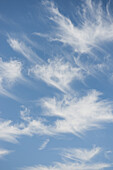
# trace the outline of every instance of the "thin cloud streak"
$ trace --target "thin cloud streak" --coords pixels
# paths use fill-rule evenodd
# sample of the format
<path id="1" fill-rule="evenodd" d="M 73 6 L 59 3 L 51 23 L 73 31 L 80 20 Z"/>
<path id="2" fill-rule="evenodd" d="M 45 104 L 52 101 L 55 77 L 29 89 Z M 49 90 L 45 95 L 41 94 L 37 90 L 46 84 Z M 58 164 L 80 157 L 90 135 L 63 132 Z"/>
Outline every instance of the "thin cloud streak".
<path id="1" fill-rule="evenodd" d="M 14 38 L 11 38 L 10 35 L 7 41 L 12 49 L 15 51 L 20 53 L 21 54 L 31 62 L 33 63 L 37 63 L 35 62 L 37 61 L 41 63 L 43 63 L 43 60 L 33 51 L 31 47 L 26 45 L 25 43 Z"/>
<path id="2" fill-rule="evenodd" d="M 4 157 L 6 155 L 10 154 L 12 151 L 5 149 L 1 149 L 0 147 L 0 159 Z"/>
<path id="3" fill-rule="evenodd" d="M 74 170 L 102 170 L 103 168 L 107 168 L 111 167 L 111 165 L 106 163 L 97 163 L 89 165 L 84 165 L 86 164 L 79 165 L 78 163 L 76 164 L 77 163 L 72 163 L 68 162 L 63 164 L 64 163 L 58 163 L 60 162 L 56 163 L 55 165 L 49 167 L 41 165 L 43 166 L 38 166 L 23 168 L 20 170 L 61 170 L 65 169 L 66 170 L 71 170 L 69 169 Z"/>
<path id="4" fill-rule="evenodd" d="M 0 123 L 0 140 L 3 140 L 8 142 L 17 143 L 18 142 L 17 139 L 21 133 L 22 136 L 22 134 L 21 129 L 17 126 L 19 125 L 14 125 L 11 120 L 5 121 L 1 120 Z"/>
<path id="5" fill-rule="evenodd" d="M 39 148 L 39 150 L 41 150 L 45 149 L 45 148 L 49 142 L 51 140 L 48 139 L 47 138 Z"/>

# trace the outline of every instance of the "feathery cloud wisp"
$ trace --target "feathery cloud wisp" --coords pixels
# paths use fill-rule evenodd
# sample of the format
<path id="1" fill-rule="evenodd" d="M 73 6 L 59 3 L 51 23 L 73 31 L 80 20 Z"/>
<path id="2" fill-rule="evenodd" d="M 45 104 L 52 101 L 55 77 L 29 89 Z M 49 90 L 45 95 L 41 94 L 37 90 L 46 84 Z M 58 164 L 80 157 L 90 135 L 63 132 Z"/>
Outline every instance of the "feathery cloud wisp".
<path id="1" fill-rule="evenodd" d="M 46 147 L 50 140 L 48 139 L 46 139 L 43 144 L 39 147 L 39 150 L 42 150 Z"/>
<path id="2" fill-rule="evenodd" d="M 100 153 L 101 149 L 100 147 L 94 147 L 94 148 L 90 150 L 86 149 L 78 149 L 74 148 L 70 149 L 65 149 L 63 153 L 63 157 L 67 159 L 69 159 L 75 161 L 85 162 L 89 161 L 94 157 Z"/>
<path id="3" fill-rule="evenodd" d="M 56 164 L 52 166 L 47 166 L 49 167 L 41 165 L 40 166 L 36 166 L 32 167 L 22 168 L 22 170 L 61 170 L 65 169 L 66 170 L 71 170 L 69 169 L 74 170 L 102 170 L 103 168 L 107 168 L 111 167 L 111 165 L 106 163 L 97 163 L 89 165 L 85 164 L 71 163 L 69 162 L 65 163 L 61 163 L 57 162 Z"/>
<path id="4" fill-rule="evenodd" d="M 22 80 L 23 78 L 21 70 L 22 72 L 22 66 L 21 62 L 16 60 L 12 60 L 8 62 L 4 62 L 0 57 L 0 93 L 10 97 L 15 97 L 7 91 L 7 88 L 11 87 L 14 83 L 20 79 Z"/>
<path id="5" fill-rule="evenodd" d="M 78 25 L 74 25 L 71 20 L 67 17 L 63 15 L 59 12 L 58 8 L 56 8 L 54 4 L 47 1 L 47 3 L 44 3 L 45 5 L 48 9 L 51 15 L 50 19 L 55 23 L 56 23 L 56 30 L 52 35 L 52 32 L 49 39 L 52 41 L 58 41 L 63 43 L 63 44 L 71 46 L 74 50 L 75 52 L 82 53 L 87 53 L 91 52 L 92 48 L 97 48 L 98 50 L 103 42 L 108 42 L 113 40 L 113 19 L 108 9 L 108 4 L 106 7 L 106 11 L 103 10 L 101 2 L 99 1 L 97 4 L 92 1 L 88 1 L 88 0 L 84 2 L 83 1 L 81 8 L 82 10 L 79 9 L 78 12 L 77 19 L 76 17 L 75 22 L 78 21 L 77 24 Z"/>
<path id="6" fill-rule="evenodd" d="M 20 133 L 20 132 L 19 128 L 15 125 L 14 126 L 10 120 L 7 121 L 0 121 L 0 139 L 6 141 L 16 143 L 17 141 L 17 139 L 16 139 Z"/>
<path id="7" fill-rule="evenodd" d="M 79 98 L 75 96 L 76 97 L 71 96 L 70 98 L 68 94 L 66 97 L 65 95 L 63 99 L 59 99 L 55 98 L 51 99 L 47 98 L 42 100 L 42 106 L 44 109 L 44 111 L 43 111 L 46 116 L 56 117 L 56 121 L 54 122 L 54 126 L 50 128 L 52 129 L 54 133 L 71 133 L 76 135 L 79 134 L 84 133 L 84 132 L 93 128 L 100 128 L 102 123 L 113 122 L 113 111 L 112 104 L 105 100 L 100 100 L 99 97 L 100 93 L 94 90 L 87 95 L 83 97 Z"/>
<path id="8" fill-rule="evenodd" d="M 9 39 L 7 40 L 10 46 L 14 51 L 18 52 L 28 59 L 30 62 L 34 63 L 36 60 L 40 62 L 42 62 L 44 61 L 40 58 L 39 57 L 32 49 L 32 48 L 28 46 L 23 42 L 13 38 L 9 37 Z"/>
<path id="9" fill-rule="evenodd" d="M 6 120 L 0 120 L 0 140 L 1 140 L 13 143 L 17 143 L 20 136 L 24 136 L 27 135 L 25 136 L 41 135 L 54 135 L 51 130 L 50 128 L 52 127 L 50 127 L 45 125 L 43 121 L 42 123 L 42 120 L 39 119 L 39 120 L 28 119 L 25 117 L 23 118 L 25 118 L 23 122 L 16 124 L 10 120 L 4 121 Z"/>
<path id="10" fill-rule="evenodd" d="M 32 73 L 34 74 L 36 78 L 41 79 L 47 83 L 48 84 L 54 86 L 64 92 L 66 90 L 70 88 L 69 85 L 73 79 L 75 79 L 82 80 L 84 76 L 83 75 L 82 70 L 76 67 L 73 67 L 69 62 L 65 62 L 61 59 L 57 59 L 53 60 L 49 60 L 47 64 L 40 65 L 38 64 L 34 67 L 29 70 L 29 74 Z"/>
<path id="11" fill-rule="evenodd" d="M 0 147 L 0 158 L 4 157 L 6 155 L 10 154 L 12 151 L 4 149 L 1 149 Z"/>
<path id="12" fill-rule="evenodd" d="M 63 99 L 60 100 L 56 98 L 51 99 L 47 98 L 42 100 L 40 104 L 42 105 L 43 111 L 43 119 L 41 119 L 41 117 L 37 119 L 33 119 L 32 117 L 27 116 L 27 111 L 29 115 L 29 110 L 24 110 L 26 112 L 21 114 L 23 120 L 24 121 L 19 124 L 15 124 L 9 120 L 10 121 L 1 121 L 0 128 L 0 139 L 5 140 L 11 142 L 17 142 L 17 139 L 22 135 L 32 136 L 33 135 L 45 135 L 54 136 L 54 135 L 70 133 L 78 136 L 79 135 L 83 134 L 85 132 L 94 128 L 99 128 L 105 123 L 109 123 L 113 122 L 113 109 L 112 105 L 109 101 L 103 100 L 99 98 L 100 93 L 96 91 L 92 91 L 87 95 L 83 97 L 77 98 L 79 97 L 70 97 L 66 94 Z M 47 119 L 47 117 L 54 117 L 56 121 L 46 123 Z"/>
<path id="13" fill-rule="evenodd" d="M 22 168 L 22 170 L 65 170 L 63 169 L 68 170 L 101 170 L 101 169 L 110 167 L 113 165 L 106 163 L 95 162 L 93 163 L 92 164 L 91 159 L 96 156 L 100 153 L 100 148 L 97 147 L 90 150 L 84 149 L 78 149 L 72 148 L 70 151 L 68 150 L 67 154 L 69 154 L 68 160 L 67 160 L 64 162 L 57 162 L 53 164 L 55 165 L 47 166 L 42 165 L 31 167 Z M 62 158 L 66 156 L 64 152 L 64 156 L 62 153 Z M 74 158 L 74 163 L 72 160 L 73 156 Z M 81 161 L 76 160 L 79 158 Z M 75 154 L 74 152 L 75 150 Z"/>

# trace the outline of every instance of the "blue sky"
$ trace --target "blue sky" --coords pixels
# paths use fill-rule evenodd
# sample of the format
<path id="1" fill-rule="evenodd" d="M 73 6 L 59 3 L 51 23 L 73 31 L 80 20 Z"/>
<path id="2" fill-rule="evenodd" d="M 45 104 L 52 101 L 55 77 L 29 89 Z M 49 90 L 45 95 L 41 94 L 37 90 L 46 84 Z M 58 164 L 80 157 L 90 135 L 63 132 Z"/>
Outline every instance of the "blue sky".
<path id="1" fill-rule="evenodd" d="M 100 170 L 104 169 L 109 170 L 113 169 L 113 137 L 112 133 L 113 125 L 113 53 L 112 49 L 113 43 L 113 2 L 106 0 L 85 0 L 87 1 L 79 0 L 58 0 L 54 1 L 44 0 L 24 0 L 16 1 L 0 0 L 0 169 L 3 170 L 90 170 Z"/>

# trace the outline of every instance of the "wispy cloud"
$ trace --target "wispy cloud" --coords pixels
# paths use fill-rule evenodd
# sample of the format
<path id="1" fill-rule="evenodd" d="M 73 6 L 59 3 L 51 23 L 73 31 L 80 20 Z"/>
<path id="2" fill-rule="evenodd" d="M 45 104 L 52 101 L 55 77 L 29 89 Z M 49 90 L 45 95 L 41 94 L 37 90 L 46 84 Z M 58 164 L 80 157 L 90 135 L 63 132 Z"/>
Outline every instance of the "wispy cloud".
<path id="1" fill-rule="evenodd" d="M 113 39 L 113 19 L 111 14 L 110 16 L 109 7 L 109 2 L 106 6 L 106 10 L 103 10 L 102 4 L 100 0 L 98 3 L 94 3 L 96 2 L 89 0 L 91 1 L 86 0 L 88 1 L 82 2 L 81 8 L 78 7 L 78 12 L 75 12 L 78 14 L 75 19 L 75 23 L 78 25 L 74 25 L 71 20 L 71 19 L 65 16 L 60 13 L 57 7 L 55 7 L 54 3 L 50 3 L 49 1 L 44 2 L 45 5 L 48 9 L 51 15 L 50 19 L 56 24 L 55 30 L 51 34 L 49 39 L 52 41 L 58 41 L 63 43 L 63 44 L 71 46 L 74 50 L 75 52 L 82 53 L 87 53 L 91 52 L 92 48 L 96 48 L 99 49 L 102 44 L 102 43 L 112 41 Z M 41 34 L 36 34 L 39 35 Z"/>
<path id="2" fill-rule="evenodd" d="M 12 151 L 4 149 L 1 149 L 0 147 L 0 158 L 2 158 L 6 155 L 10 154 Z"/>
<path id="3" fill-rule="evenodd" d="M 46 147 L 50 140 L 48 139 L 46 139 L 43 144 L 39 147 L 39 150 L 42 150 Z"/>
<path id="4" fill-rule="evenodd" d="M 74 57 L 75 64 L 77 65 L 79 69 L 81 69 L 86 77 L 90 76 L 89 75 L 94 77 L 99 78 L 97 77 L 101 74 L 99 73 L 103 73 L 105 76 L 107 72 L 107 76 L 108 76 L 111 70 L 112 59 L 108 56 L 103 57 L 103 60 L 102 57 L 99 61 L 99 59 L 97 60 L 92 58 L 92 60 L 89 60 L 87 55 L 86 59 L 85 56 L 83 61 L 82 58 L 84 56 L 77 56 L 79 57 Z"/>
<path id="5" fill-rule="evenodd" d="M 113 152 L 109 150 L 107 151 L 106 151 L 104 155 L 105 155 L 105 159 L 106 158 L 109 160 L 112 153 Z"/>
<path id="6" fill-rule="evenodd" d="M 89 161 L 94 157 L 100 153 L 101 149 L 100 147 L 94 147 L 94 148 L 90 150 L 86 149 L 78 149 L 74 148 L 70 149 L 65 149 L 63 153 L 63 156 L 64 158 L 76 161 L 85 162 Z"/>
<path id="7" fill-rule="evenodd" d="M 49 116 L 56 117 L 56 121 L 54 122 L 54 126 L 50 129 L 54 131 L 54 133 L 71 133 L 76 135 L 79 134 L 84 133 L 84 132 L 93 128 L 100 128 L 102 123 L 113 122 L 113 111 L 112 104 L 108 101 L 99 99 L 100 93 L 94 90 L 94 91 L 89 92 L 87 95 L 79 98 L 75 96 L 73 96 L 65 95 L 63 99 L 53 98 L 54 99 L 49 98 L 45 99 L 42 100 L 42 108 L 44 108 L 44 111 L 43 111 L 46 116 Z"/>
<path id="8" fill-rule="evenodd" d="M 28 85 L 32 76 L 36 80 L 46 82 L 45 91 L 48 90 L 46 84 L 47 85 L 57 88 L 55 89 L 52 88 L 52 93 L 57 95 L 53 97 L 45 97 L 41 99 L 42 94 L 34 91 L 31 86 L 30 92 L 27 88 L 20 87 L 23 93 L 23 104 L 30 105 L 32 110 L 22 105 L 20 112 L 20 119 L 16 119 L 15 115 L 10 114 L 11 118 L 13 116 L 14 121 L 8 120 L 0 119 L 0 140 L 8 142 L 17 143 L 21 137 L 28 136 L 41 135 L 46 136 L 45 141 L 43 141 L 37 151 L 41 153 L 48 145 L 48 143 L 51 144 L 49 138 L 55 136 L 65 135 L 66 139 L 71 135 L 81 136 L 90 130 L 102 128 L 108 123 L 113 123 L 113 101 L 108 100 L 101 96 L 101 92 L 94 90 L 85 90 L 86 88 L 81 89 L 84 93 L 79 95 L 75 87 L 71 88 L 75 82 L 79 81 L 83 82 L 87 75 L 92 75 L 99 71 L 104 72 L 110 67 L 109 60 L 107 60 L 107 53 L 102 47 L 106 45 L 109 42 L 113 41 L 113 18 L 109 11 L 110 1 L 105 7 L 101 0 L 96 3 L 92 0 L 81 1 L 81 2 L 76 9 L 76 18 L 71 18 L 71 12 L 70 14 L 70 18 L 62 13 L 51 1 L 42 1 L 49 13 L 49 20 L 51 29 L 50 29 L 48 34 L 48 29 L 43 16 L 44 25 L 45 34 L 37 32 L 32 33 L 35 35 L 40 36 L 37 43 L 26 36 L 26 34 L 18 38 L 14 38 L 14 36 L 7 36 L 7 42 L 15 54 L 19 53 L 21 57 L 25 57 L 25 71 L 28 81 L 24 79 L 22 69 L 22 63 L 17 60 L 13 60 L 3 61 L 0 57 L 0 95 L 5 95 L 12 98 L 17 98 L 10 93 L 11 89 L 18 81 L 24 80 Z M 24 170 L 100 170 L 106 168 L 112 167 L 112 165 L 109 158 L 111 151 L 107 151 L 103 154 L 100 153 L 104 150 L 100 147 L 93 147 L 92 149 L 86 148 L 71 148 L 69 149 L 61 149 L 61 161 L 57 162 L 53 162 L 50 164 L 42 165 L 38 165 L 31 167 L 25 167 Z M 31 98 L 37 97 L 39 98 L 38 102 L 39 108 L 34 107 L 33 101 L 24 101 L 24 98 L 27 93 Z M 48 57 L 45 53 L 52 53 L 50 48 L 53 42 L 58 45 L 58 47 L 54 46 L 53 53 L 57 50 L 55 58 L 52 56 Z M 0 149 L 0 158 L 2 158 L 12 152 L 6 149 Z M 70 56 L 68 58 L 62 55 L 58 50 L 59 46 Z M 38 42 L 43 52 L 38 51 L 42 56 L 44 55 L 45 61 L 38 56 L 37 52 L 40 47 L 37 47 Z M 101 154 L 102 156 L 108 159 L 107 163 L 102 159 L 104 161 L 99 162 Z M 41 41 L 41 37 L 48 39 L 50 44 L 46 41 Z M 38 22 L 38 28 L 40 31 L 41 27 L 40 22 Z M 13 109 L 15 113 L 16 104 Z M 14 91 L 19 89 L 15 87 Z M 34 109 L 36 114 L 32 113 Z M 0 15 L 0 20 L 3 20 Z M 46 49 L 46 42 L 48 46 Z M 56 89 L 59 90 L 57 94 Z M 45 14 L 41 11 L 42 15 Z M 31 17 L 31 11 L 29 16 Z M 70 55 L 70 51 L 73 56 Z M 99 156 L 99 159 L 95 159 Z"/>
<path id="9" fill-rule="evenodd" d="M 43 123 L 46 122 L 40 119 L 42 118 L 40 118 L 37 120 L 32 118 L 28 119 L 29 118 L 25 116 L 21 118 L 24 120 L 19 123 L 14 123 L 13 121 L 9 120 L 4 120 L 0 119 L 0 140 L 1 140 L 13 143 L 17 143 L 19 138 L 21 137 L 19 136 L 23 136 L 27 135 L 25 136 L 41 135 L 54 135 L 50 129 L 52 127 L 48 126 L 47 126 Z"/>
<path id="10" fill-rule="evenodd" d="M 20 53 L 21 54 L 31 62 L 34 63 L 37 61 L 42 62 L 44 61 L 33 51 L 31 47 L 26 45 L 23 41 L 19 41 L 18 39 L 13 38 L 9 36 L 8 40 L 7 41 L 12 49 L 15 51 Z"/>
<path id="11" fill-rule="evenodd" d="M 22 71 L 22 66 L 21 62 L 16 60 L 12 60 L 8 62 L 1 61 L 3 60 L 0 58 L 0 73 L 1 79 L 6 79 L 7 82 L 11 84 L 12 83 L 16 81 L 17 81 L 18 78 L 22 78 L 21 69 Z"/>
<path id="12" fill-rule="evenodd" d="M 32 118 L 30 116 L 30 110 L 26 107 L 23 105 L 21 107 L 20 115 L 22 120 L 29 122 Z"/>
<path id="13" fill-rule="evenodd" d="M 21 62 L 16 60 L 4 61 L 0 58 L 0 93 L 13 98 L 15 97 L 6 90 L 19 80 L 24 80 L 23 76 L 22 75 L 22 66 Z"/>
<path id="14" fill-rule="evenodd" d="M 15 124 L 15 126 L 10 120 L 6 121 L 1 120 L 0 123 L 0 139 L 6 141 L 14 143 L 17 143 L 17 139 L 21 133 L 22 136 L 22 134 L 21 130 L 18 126 L 18 125 Z"/>
<path id="15" fill-rule="evenodd" d="M 22 170 L 61 170 L 65 169 L 66 170 L 71 170 L 69 169 L 74 170 L 102 170 L 103 168 L 107 168 L 111 167 L 111 165 L 106 163 L 97 163 L 89 165 L 85 164 L 81 164 L 81 165 L 77 163 L 78 164 L 74 163 L 70 163 L 70 162 L 65 163 L 61 163 L 57 162 L 56 164 L 52 166 L 47 166 L 49 167 L 41 165 L 40 166 L 36 166 L 32 167 L 22 168 Z"/>
<path id="16" fill-rule="evenodd" d="M 31 34 L 36 35 L 44 38 L 48 38 L 48 34 L 43 34 L 38 32 L 34 32 Z"/>
<path id="17" fill-rule="evenodd" d="M 17 142 L 18 138 L 23 135 L 31 136 L 34 135 L 45 135 L 52 136 L 61 134 L 65 134 L 69 133 L 78 136 L 84 134 L 86 131 L 91 130 L 95 128 L 99 128 L 106 125 L 103 123 L 109 123 L 113 122 L 113 110 L 112 103 L 106 100 L 103 100 L 99 98 L 100 93 L 96 91 L 91 91 L 85 96 L 79 98 L 75 96 L 73 96 L 65 95 L 62 99 L 54 98 L 49 98 L 43 99 L 40 103 L 44 112 L 42 114 L 43 118 L 42 120 L 41 116 L 36 119 L 32 119 L 34 118 L 30 115 L 30 113 L 29 109 L 24 108 L 24 109 L 21 113 L 21 117 L 23 120 L 21 123 L 17 124 L 13 123 L 11 120 L 5 121 L 1 120 L 0 127 L 0 139 L 11 142 Z M 49 117 L 53 117 L 55 118 L 54 122 L 49 121 Z M 43 144 L 46 145 L 46 143 Z"/>
<path id="18" fill-rule="evenodd" d="M 63 169 L 67 170 L 71 170 L 69 169 L 74 170 L 100 170 L 104 168 L 107 168 L 112 166 L 112 164 L 106 163 L 96 162 L 96 163 L 91 162 L 91 159 L 97 156 L 100 152 L 100 148 L 98 147 L 92 149 L 91 150 L 83 149 L 77 149 L 73 148 L 70 150 L 68 150 L 67 154 L 68 160 L 67 160 L 64 162 L 57 162 L 50 166 L 46 166 L 42 165 L 31 167 L 22 168 L 22 170 L 65 170 Z M 64 153 L 64 157 L 62 154 L 62 158 L 64 158 L 66 153 Z M 80 162 L 77 160 L 79 157 Z M 73 160 L 73 156 L 74 158 L 74 163 Z"/>
<path id="19" fill-rule="evenodd" d="M 84 76 L 83 75 L 82 70 L 75 66 L 74 68 L 71 64 L 72 63 L 66 62 L 64 62 L 63 59 L 57 59 L 57 58 L 53 60 L 48 60 L 48 63 L 41 65 L 38 64 L 34 67 L 29 70 L 29 74 L 33 73 L 35 76 L 35 77 L 44 81 L 48 84 L 54 86 L 64 92 L 65 91 L 70 88 L 69 85 L 73 79 L 82 80 L 83 80 Z"/>
<path id="20" fill-rule="evenodd" d="M 111 42 L 113 39 L 113 18 L 111 13 L 110 15 L 110 1 L 106 4 L 105 8 L 103 7 L 105 4 L 103 4 L 101 0 L 97 3 L 91 0 L 90 1 L 86 1 L 81 3 L 81 5 L 79 4 L 76 9 L 76 15 L 74 18 L 73 22 L 71 21 L 71 17 L 69 18 L 60 13 L 60 12 L 53 2 L 47 1 L 43 1 L 43 3 L 50 14 L 50 16 L 48 13 L 50 20 L 51 20 L 56 24 L 53 30 L 52 30 L 47 34 L 36 32 L 32 33 L 34 34 L 41 37 L 49 39 L 51 41 L 58 41 L 63 43 L 64 45 L 71 46 L 74 51 L 78 53 L 75 58 L 78 68 L 85 72 L 85 74 L 94 76 L 98 74 L 99 72 L 106 73 L 110 67 L 110 65 L 108 61 L 107 63 L 108 52 L 103 48 L 107 42 Z M 96 10 L 96 14 L 95 16 L 95 12 Z M 83 55 L 87 55 L 87 57 L 85 56 Z"/>

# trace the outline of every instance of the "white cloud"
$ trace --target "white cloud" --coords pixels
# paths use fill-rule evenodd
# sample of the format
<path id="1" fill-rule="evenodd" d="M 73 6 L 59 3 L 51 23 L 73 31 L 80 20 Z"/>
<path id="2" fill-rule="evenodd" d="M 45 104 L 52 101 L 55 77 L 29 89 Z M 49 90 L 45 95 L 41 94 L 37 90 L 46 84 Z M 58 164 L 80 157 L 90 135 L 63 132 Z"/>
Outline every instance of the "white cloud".
<path id="1" fill-rule="evenodd" d="M 10 46 L 14 51 L 18 52 L 27 58 L 29 61 L 34 63 L 36 60 L 40 62 L 42 62 L 44 61 L 40 58 L 39 57 L 32 49 L 30 46 L 28 46 L 23 42 L 13 38 L 12 39 L 9 35 L 9 39 L 7 40 Z"/>
<path id="2" fill-rule="evenodd" d="M 48 63 L 46 64 L 41 65 L 37 64 L 36 66 L 29 70 L 29 74 L 32 73 L 37 77 L 35 78 L 41 79 L 47 83 L 48 84 L 54 86 L 64 92 L 65 90 L 69 89 L 69 85 L 73 79 L 83 80 L 81 79 L 83 79 L 83 75 L 81 70 L 77 67 L 73 67 L 69 62 L 64 62 L 63 59 L 56 59 L 54 60 L 48 60 Z"/>
<path id="3" fill-rule="evenodd" d="M 42 150 L 46 147 L 50 140 L 48 139 L 46 140 L 45 140 L 43 144 L 39 147 L 39 150 Z"/>
<path id="4" fill-rule="evenodd" d="M 36 32 L 34 32 L 33 35 L 36 35 L 41 37 L 48 38 L 48 34 L 44 34 Z"/>
<path id="5" fill-rule="evenodd" d="M 46 122 L 47 121 L 40 118 L 37 120 L 32 120 L 26 125 L 24 125 L 24 127 L 22 131 L 21 130 L 21 135 L 30 135 L 28 136 L 37 135 L 50 135 L 50 136 L 55 134 L 51 131 L 51 126 L 48 125 L 48 126 L 45 124 Z"/>
<path id="6" fill-rule="evenodd" d="M 75 20 L 76 23 L 77 21 L 77 26 L 73 24 L 71 20 L 65 16 L 60 13 L 53 3 L 51 3 L 48 1 L 45 3 L 44 3 L 46 7 L 47 7 L 51 14 L 50 20 L 51 19 L 55 24 L 56 22 L 56 28 L 55 26 L 56 31 L 57 32 L 53 31 L 53 35 L 51 32 L 50 39 L 52 41 L 59 41 L 66 45 L 67 45 L 71 46 L 74 50 L 75 51 L 81 53 L 87 53 L 91 52 L 92 48 L 96 48 L 99 49 L 102 44 L 102 43 L 112 41 L 113 39 L 113 20 L 108 9 L 109 9 L 109 4 L 107 4 L 106 9 L 107 10 L 103 10 L 101 2 L 95 3 L 94 1 L 90 1 L 86 0 L 88 1 L 82 2 L 81 11 L 78 7 L 78 14 Z"/>
<path id="7" fill-rule="evenodd" d="M 6 155 L 10 154 L 12 151 L 4 149 L 1 149 L 0 147 L 0 158 L 4 157 Z"/>
<path id="8" fill-rule="evenodd" d="M 6 121 L 1 120 L 0 123 L 0 139 L 6 141 L 14 143 L 18 142 L 17 141 L 17 139 L 20 134 L 22 135 L 21 129 L 18 127 L 19 126 L 15 124 L 15 126 L 10 120 Z"/>
<path id="9" fill-rule="evenodd" d="M 89 165 L 85 164 L 81 164 L 81 165 L 77 163 L 78 164 L 74 163 L 66 162 L 68 163 L 56 163 L 56 164 L 52 166 L 47 166 L 49 167 L 41 165 L 40 166 L 36 166 L 32 167 L 22 168 L 22 170 L 65 170 L 63 169 L 68 170 L 102 170 L 103 168 L 107 168 L 111 167 L 111 165 L 106 163 L 97 163 Z"/>
<path id="10" fill-rule="evenodd" d="M 32 118 L 30 116 L 30 110 L 26 107 L 23 105 L 20 107 L 22 108 L 20 112 L 21 119 L 25 120 L 23 121 L 28 121 L 29 122 Z"/>
<path id="11" fill-rule="evenodd" d="M 64 96 L 63 99 L 54 98 L 52 99 L 47 98 L 42 100 L 40 103 L 42 105 L 43 111 L 42 116 L 43 114 L 43 120 L 40 115 L 37 119 L 33 119 L 33 117 L 29 115 L 30 111 L 28 109 L 24 109 L 23 112 L 21 110 L 21 117 L 23 120 L 22 122 L 18 124 L 14 124 L 13 122 L 9 120 L 5 121 L 1 120 L 0 125 L 0 139 L 10 142 L 17 142 L 18 138 L 23 135 L 31 136 L 34 135 L 45 135 L 52 136 L 62 134 L 70 133 L 74 135 L 81 135 L 85 133 L 85 132 L 94 128 L 99 128 L 106 125 L 103 123 L 109 123 L 113 122 L 113 109 L 112 105 L 109 101 L 100 99 L 99 97 L 100 93 L 96 91 L 92 91 L 87 95 L 79 98 L 77 97 L 70 97 L 67 95 Z M 53 117 L 55 118 L 54 122 L 49 121 L 49 117 Z"/>
<path id="12" fill-rule="evenodd" d="M 45 125 L 43 120 L 39 119 L 38 120 L 28 119 L 25 117 L 24 116 L 24 121 L 23 121 L 20 123 L 15 123 L 10 120 L 0 120 L 0 140 L 1 140 L 13 143 L 17 143 L 20 136 L 24 136 L 27 135 L 25 136 L 41 135 L 55 135 L 51 132 L 50 128 L 52 127 Z"/>
<path id="13" fill-rule="evenodd" d="M 10 97 L 15 97 L 7 91 L 7 87 L 8 88 L 10 87 L 20 79 L 22 80 L 23 78 L 21 71 L 22 71 L 22 65 L 20 61 L 14 60 L 6 61 L 8 62 L 2 61 L 1 57 L 0 60 L 0 93 L 6 95 Z"/>
<path id="14" fill-rule="evenodd" d="M 84 149 L 78 149 L 74 148 L 70 149 L 65 149 L 63 153 L 63 157 L 68 159 L 76 161 L 85 162 L 89 161 L 98 154 L 100 153 L 101 149 L 100 147 L 94 147 L 94 148 L 90 150 Z"/>
<path id="15" fill-rule="evenodd" d="M 22 66 L 21 62 L 16 60 L 12 60 L 8 62 L 3 62 L 1 58 L 0 59 L 0 75 L 1 79 L 6 79 L 7 81 L 7 82 L 11 83 L 15 82 L 18 78 L 22 78 L 22 76 L 21 72 Z"/>
<path id="16" fill-rule="evenodd" d="M 42 108 L 44 108 L 44 111 L 43 111 L 46 116 L 49 116 L 56 117 L 56 121 L 54 123 L 53 127 L 51 127 L 51 131 L 53 131 L 53 133 L 71 133 L 76 135 L 84 133 L 84 132 L 93 128 L 100 128 L 102 123 L 108 123 L 113 122 L 113 109 L 112 104 L 108 101 L 99 99 L 100 93 L 94 90 L 89 93 L 86 96 L 78 98 L 79 97 L 73 96 L 69 97 L 69 95 L 65 95 L 63 99 L 53 98 L 52 100 L 51 98 L 43 99 L 41 105 L 42 103 Z"/>
<path id="17" fill-rule="evenodd" d="M 95 59 L 91 62 L 90 60 L 89 62 L 87 57 L 85 61 L 82 61 L 82 56 L 77 56 L 79 57 L 74 58 L 75 63 L 78 67 L 80 69 L 84 72 L 84 75 L 88 76 L 90 75 L 95 77 L 98 78 L 99 73 L 103 73 L 106 74 L 107 72 L 107 76 L 108 76 L 110 69 L 110 61 L 107 57 L 109 56 L 104 57 L 102 61 L 101 59 L 99 62 L 99 60 L 96 62 L 94 61 Z"/>
<path id="18" fill-rule="evenodd" d="M 107 168 L 112 166 L 111 164 L 96 162 L 96 163 L 91 162 L 91 159 L 100 153 L 100 148 L 97 147 L 90 150 L 84 149 L 77 149 L 73 148 L 66 154 L 70 153 L 69 154 L 68 160 L 64 161 L 63 163 L 61 162 L 57 162 L 50 166 L 38 165 L 38 166 L 22 168 L 22 170 L 65 170 L 63 169 L 68 170 L 100 170 L 104 168 Z M 78 157 L 81 161 L 82 162 L 77 161 Z M 74 155 L 74 161 L 73 163 L 72 159 Z M 65 158 L 65 154 L 64 152 L 64 156 Z M 63 159 L 63 154 L 62 157 Z"/>

